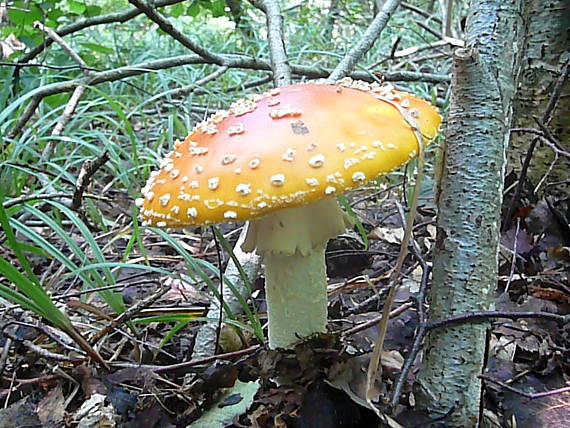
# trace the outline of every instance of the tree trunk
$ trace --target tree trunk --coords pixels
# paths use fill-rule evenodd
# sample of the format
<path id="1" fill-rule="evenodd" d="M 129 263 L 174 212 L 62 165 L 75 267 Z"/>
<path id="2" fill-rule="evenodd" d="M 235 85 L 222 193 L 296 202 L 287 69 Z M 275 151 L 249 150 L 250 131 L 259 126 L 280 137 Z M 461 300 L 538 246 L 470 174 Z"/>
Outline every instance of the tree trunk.
<path id="1" fill-rule="evenodd" d="M 429 320 L 436 321 L 457 314 L 493 308 L 497 275 L 497 259 L 506 146 L 519 67 L 519 55 L 522 50 L 522 0 L 472 0 L 470 6 L 466 31 L 466 48 L 455 51 L 453 89 L 441 173 L 438 185 L 438 216 Z M 424 361 L 419 378 L 418 404 L 435 416 L 450 414 L 451 427 L 476 427 L 478 422 L 481 384 L 477 376 L 482 373 L 487 323 L 480 322 L 433 330 L 426 343 Z"/>
<path id="2" fill-rule="evenodd" d="M 570 28 L 570 0 L 555 0 L 546 2 L 527 1 L 527 10 L 524 16 L 528 30 L 523 53 L 524 59 L 519 88 L 514 103 L 513 128 L 538 128 L 533 117 L 541 118 L 560 73 L 563 63 L 569 59 L 568 50 L 568 28 Z M 570 81 L 566 80 L 556 108 L 547 126 L 554 137 L 559 141 L 566 151 L 570 150 Z M 554 151 L 546 145 L 539 143 L 534 150 L 527 176 L 535 187 L 548 171 L 554 159 Z M 508 156 L 508 168 L 518 173 L 531 143 L 536 136 L 528 133 L 513 133 Z M 570 158 L 561 156 L 550 172 L 548 181 L 553 182 L 567 180 L 570 166 Z M 569 184 L 551 187 L 558 194 L 567 194 Z"/>

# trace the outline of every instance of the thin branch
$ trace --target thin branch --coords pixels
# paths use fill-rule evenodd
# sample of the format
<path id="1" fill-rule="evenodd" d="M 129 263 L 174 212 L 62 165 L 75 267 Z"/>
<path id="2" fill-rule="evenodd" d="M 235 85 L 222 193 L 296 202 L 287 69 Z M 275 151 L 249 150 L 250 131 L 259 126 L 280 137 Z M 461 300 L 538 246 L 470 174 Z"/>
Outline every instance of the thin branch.
<path id="1" fill-rule="evenodd" d="M 453 324 L 460 324 L 475 320 L 487 320 L 490 318 L 498 318 L 517 319 L 528 318 L 543 319 L 556 322 L 563 325 L 570 322 L 570 315 L 561 315 L 544 312 L 516 312 L 494 311 L 485 311 L 483 312 L 475 312 L 460 314 L 437 321 L 430 322 L 426 324 L 426 328 L 430 330 L 437 328 L 446 327 Z"/>
<path id="2" fill-rule="evenodd" d="M 409 10 L 420 15 L 421 16 L 427 19 L 430 19 L 440 24 L 442 23 L 441 19 L 438 17 L 434 16 L 428 12 L 414 5 L 407 2 L 401 2 L 401 7 Z"/>
<path id="3" fill-rule="evenodd" d="M 570 157 L 570 152 L 565 151 L 560 143 L 544 126 L 537 118 L 534 118 L 540 125 L 544 130 L 548 132 L 548 135 L 538 129 L 530 128 L 514 128 L 509 131 L 512 133 L 527 133 L 537 135 L 542 141 L 545 144 L 551 148 L 555 154 L 561 155 L 566 157 Z"/>
<path id="4" fill-rule="evenodd" d="M 145 15 L 154 22 L 165 32 L 171 36 L 177 41 L 190 50 L 205 59 L 213 63 L 220 65 L 224 65 L 224 57 L 210 51 L 198 45 L 180 31 L 174 26 L 161 14 L 152 6 L 144 0 L 129 0 L 129 2 L 145 13 Z"/>
<path id="5" fill-rule="evenodd" d="M 518 182 L 510 202 L 503 226 L 503 231 L 509 229 L 512 223 L 512 219 L 515 212 L 517 203 L 519 200 L 524 186 L 524 182 L 532 159 L 535 148 L 540 138 L 534 138 L 529 145 L 519 176 Z M 548 124 L 551 119 L 556 104 L 561 96 L 563 86 L 570 74 L 570 60 L 567 60 L 563 66 L 562 71 L 555 85 L 549 100 L 541 118 L 541 123 Z"/>
<path id="6" fill-rule="evenodd" d="M 15 126 L 8 132 L 8 138 L 15 138 L 21 131 L 25 126 L 29 120 L 30 120 L 41 101 L 45 96 L 35 95 L 31 99 L 18 119 Z M 4 146 L 5 142 L 0 145 L 0 148 Z M 60 92 L 65 92 L 64 90 Z"/>
<path id="7" fill-rule="evenodd" d="M 424 22 L 418 20 L 414 20 L 414 23 L 429 33 L 433 35 L 437 38 L 439 39 L 443 39 L 444 35 L 440 32 L 430 27 L 430 25 L 429 25 Z"/>
<path id="8" fill-rule="evenodd" d="M 427 332 L 426 325 L 428 319 L 426 309 L 426 299 L 428 288 L 428 283 L 431 272 L 431 267 L 424 258 L 415 240 L 411 238 L 410 245 L 410 250 L 419 262 L 422 270 L 422 276 L 420 282 L 420 287 L 415 299 L 417 307 L 418 319 L 418 328 L 416 332 L 412 346 L 403 365 L 393 390 L 392 396 L 390 402 L 391 408 L 394 409 L 399 402 L 401 392 L 416 359 L 421 349 L 424 338 Z M 398 204 L 397 208 L 403 225 L 405 222 L 405 216 L 402 207 Z"/>
<path id="9" fill-rule="evenodd" d="M 90 182 L 91 178 L 95 172 L 109 160 L 109 154 L 106 150 L 94 160 L 89 159 L 84 162 L 79 173 L 76 184 L 75 189 L 71 203 L 71 208 L 74 210 L 78 210 L 81 204 L 82 199 L 86 189 Z"/>
<path id="10" fill-rule="evenodd" d="M 207 64 L 212 63 L 197 55 L 183 55 L 165 58 L 94 73 L 89 76 L 82 77 L 67 81 L 49 84 L 37 89 L 34 96 L 18 120 L 17 125 L 9 132 L 9 137 L 13 138 L 19 134 L 31 117 L 42 99 L 50 95 L 72 91 L 79 86 L 90 86 L 108 82 L 112 82 L 154 71 L 185 65 Z M 385 81 L 422 81 L 436 83 L 450 81 L 450 76 L 439 74 L 399 71 L 397 72 L 387 72 L 383 74 Z M 227 55 L 222 55 L 226 66 L 230 68 L 236 68 L 265 71 L 271 71 L 271 66 L 268 62 L 245 55 Z M 300 65 L 291 65 L 292 74 L 316 79 L 327 77 L 331 71 L 322 68 Z M 352 78 L 370 82 L 374 80 L 367 71 L 358 71 L 350 74 Z"/>
<path id="11" fill-rule="evenodd" d="M 107 326 L 101 329 L 94 335 L 90 341 L 93 344 L 97 343 L 99 340 L 112 330 L 116 328 L 120 325 L 130 320 L 142 310 L 151 305 L 170 290 L 168 286 L 164 286 L 145 299 L 138 302 L 113 319 Z"/>
<path id="12" fill-rule="evenodd" d="M 0 62 L 0 66 L 18 67 L 21 68 L 29 67 L 42 68 L 60 70 L 72 70 L 81 69 L 81 66 L 76 65 L 62 66 L 58 66 L 49 64 L 31 63 L 4 62 Z M 90 67 L 85 68 L 90 71 L 99 71 L 97 68 Z"/>
<path id="13" fill-rule="evenodd" d="M 331 81 L 336 81 L 344 77 L 349 73 L 364 54 L 370 50 L 399 4 L 401 0 L 387 0 L 370 25 L 359 42 L 350 50 L 337 66 L 328 78 Z"/>
<path id="14" fill-rule="evenodd" d="M 564 394 L 570 392 L 570 387 L 565 387 L 553 390 L 537 393 L 529 393 L 515 388 L 503 382 L 493 378 L 487 375 L 479 375 L 478 377 L 483 380 L 487 382 L 494 383 L 502 388 L 521 396 L 525 397 L 529 399 L 535 399 L 547 397 Z"/>
<path id="15" fill-rule="evenodd" d="M 79 102 L 85 90 L 85 86 L 77 86 L 66 105 L 66 106 L 62 115 L 58 121 L 51 134 L 54 137 L 59 137 L 62 133 L 64 128 L 71 118 L 76 109 Z M 48 161 L 52 155 L 56 145 L 57 139 L 51 139 L 43 150 L 42 155 L 44 161 Z"/>
<path id="16" fill-rule="evenodd" d="M 365 322 L 361 323 L 342 332 L 342 336 L 345 337 L 349 336 L 366 329 L 377 326 L 379 321 L 382 319 L 383 315 L 379 315 Z M 393 318 L 399 315 L 407 310 L 413 306 L 413 303 L 407 302 L 395 309 L 390 312 L 389 318 Z"/>
<path id="17" fill-rule="evenodd" d="M 277 88 L 291 84 L 291 70 L 285 49 L 283 33 L 283 22 L 278 1 L 274 0 L 264 0 L 264 9 L 266 14 L 268 34 L 268 42 L 270 49 L 271 64 L 274 75 L 274 83 Z"/>
<path id="18" fill-rule="evenodd" d="M 564 148 L 558 140 L 552 134 L 546 125 L 537 117 L 533 117 L 533 118 L 541 130 L 544 134 L 545 139 L 548 141 L 544 142 L 550 147 L 558 154 L 562 154 L 562 155 L 570 157 L 570 153 L 564 150 Z"/>
<path id="19" fill-rule="evenodd" d="M 447 37 L 451 37 L 452 35 L 452 29 L 453 7 L 453 0 L 446 0 L 445 11 L 445 21 L 443 27 L 443 35 Z"/>
<path id="20" fill-rule="evenodd" d="M 196 366 L 200 366 L 220 360 L 225 360 L 253 353 L 263 348 L 259 345 L 253 345 L 251 347 L 232 352 L 214 355 L 202 358 L 194 359 L 188 361 L 165 366 L 151 365 L 143 365 L 136 363 L 115 362 L 110 362 L 111 367 L 126 368 L 140 368 L 152 370 L 155 373 L 164 373 L 185 370 Z"/>
<path id="21" fill-rule="evenodd" d="M 78 32 L 86 28 L 103 24 L 116 23 L 116 22 L 120 23 L 125 22 L 133 18 L 142 13 L 142 11 L 137 8 L 135 8 L 130 10 L 107 14 L 84 19 L 62 27 L 55 32 L 61 37 Z M 53 43 L 53 39 L 46 39 L 44 42 L 35 47 L 29 52 L 19 59 L 17 65 L 25 66 L 42 52 Z M 155 4 L 156 8 L 183 2 L 185 0 L 157 0 Z"/>
<path id="22" fill-rule="evenodd" d="M 393 303 L 395 297 L 399 279 L 404 262 L 409 250 L 408 246 L 413 240 L 413 223 L 417 208 L 419 195 L 424 172 L 425 162 L 425 145 L 423 136 L 417 126 L 416 122 L 408 113 L 397 104 L 390 103 L 399 110 L 402 117 L 413 130 L 418 146 L 416 180 L 409 206 L 407 217 L 404 222 L 403 210 L 401 214 L 404 232 L 400 247 L 400 251 L 394 269 L 391 274 L 389 282 L 390 286 L 388 294 L 382 311 L 384 316 L 378 325 L 379 332 L 375 343 L 367 370 L 366 399 L 370 406 L 374 407 L 372 403 L 373 395 L 373 388 L 374 380 L 382 374 L 381 355 L 386 335 L 388 324 L 388 314 Z M 380 416 L 378 410 L 376 415 Z"/>
<path id="23" fill-rule="evenodd" d="M 37 200 L 49 200 L 67 198 L 73 198 L 73 195 L 65 193 L 52 193 L 48 194 L 24 195 L 10 200 L 3 203 L 3 207 L 6 209 L 16 205 L 30 201 Z M 114 201 L 112 199 L 103 197 L 98 195 L 88 194 L 82 195 L 87 198 L 101 200 L 110 203 Z"/>
<path id="24" fill-rule="evenodd" d="M 14 341 L 20 343 L 24 346 L 30 351 L 42 357 L 47 359 L 51 359 L 56 361 L 71 362 L 82 362 L 87 359 L 84 357 L 70 357 L 66 355 L 54 353 L 35 344 L 30 340 L 18 338 L 17 336 L 8 330 L 5 330 L 3 333 Z"/>
<path id="25" fill-rule="evenodd" d="M 34 22 L 34 27 L 38 28 L 49 36 L 53 40 L 62 47 L 62 48 L 79 66 L 82 71 L 87 75 L 91 72 L 88 66 L 78 54 L 51 28 L 44 26 L 40 21 Z"/>

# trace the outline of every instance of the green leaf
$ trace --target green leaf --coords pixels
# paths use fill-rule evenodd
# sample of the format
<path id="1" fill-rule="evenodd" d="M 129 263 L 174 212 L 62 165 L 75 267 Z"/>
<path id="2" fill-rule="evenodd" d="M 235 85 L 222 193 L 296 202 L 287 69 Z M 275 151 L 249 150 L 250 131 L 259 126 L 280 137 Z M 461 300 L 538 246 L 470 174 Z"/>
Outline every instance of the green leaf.
<path id="1" fill-rule="evenodd" d="M 8 10 L 7 14 L 10 21 L 16 25 L 21 26 L 32 26 L 35 21 L 42 20 L 42 12 L 40 8 L 33 4 L 26 2 L 15 2 Z"/>
<path id="2" fill-rule="evenodd" d="M 63 11 L 61 9 L 57 8 L 47 12 L 47 18 L 52 19 L 50 20 L 56 21 L 61 17 L 65 15 Z"/>
<path id="3" fill-rule="evenodd" d="M 216 0 L 212 1 L 209 8 L 212 13 L 213 16 L 216 17 L 225 16 L 226 14 L 226 4 L 224 0 Z"/>
<path id="4" fill-rule="evenodd" d="M 184 5 L 181 3 L 179 3 L 172 6 L 168 9 L 170 16 L 177 18 L 183 14 L 184 12 Z"/>
<path id="5" fill-rule="evenodd" d="M 44 100 L 49 106 L 54 107 L 58 107 L 66 104 L 70 97 L 70 93 L 58 93 L 60 94 L 56 94 L 50 95 L 44 98 Z"/>
<path id="6" fill-rule="evenodd" d="M 190 5 L 187 7 L 186 14 L 192 17 L 195 17 L 199 15 L 201 7 L 197 1 L 192 1 Z"/>
<path id="7" fill-rule="evenodd" d="M 85 4 L 85 3 L 79 1 L 73 0 L 67 0 L 67 5 L 72 13 L 79 14 L 79 15 L 83 14 L 86 10 L 87 8 Z"/>
<path id="8" fill-rule="evenodd" d="M 101 14 L 102 10 L 103 9 L 99 6 L 92 5 L 88 5 L 84 14 L 85 16 L 90 17 L 97 16 Z"/>
<path id="9" fill-rule="evenodd" d="M 10 220 L 6 211 L 3 205 L 5 197 L 4 196 L 4 189 L 0 185 L 0 228 L 4 231 L 6 242 L 9 248 L 11 248 L 21 265 L 25 271 L 28 278 L 33 284 L 40 286 L 40 283 L 22 250 L 20 241 L 16 237 L 10 224 Z"/>
<path id="10" fill-rule="evenodd" d="M 254 397 L 260 386 L 259 381 L 247 382 L 242 382 L 237 380 L 233 387 L 228 390 L 224 395 L 220 396 L 217 405 L 212 405 L 209 410 L 203 413 L 199 419 L 187 427 L 190 428 L 200 428 L 223 427 L 232 424 L 233 418 L 246 412 L 253 402 Z M 225 403 L 231 396 L 241 397 L 241 400 L 236 400 L 233 404 Z M 220 403 L 224 403 L 223 407 Z"/>
<path id="11" fill-rule="evenodd" d="M 114 49 L 107 47 L 103 45 L 94 43 L 86 42 L 82 42 L 81 45 L 82 46 L 87 49 L 97 52 L 108 54 L 110 54 L 114 53 Z"/>

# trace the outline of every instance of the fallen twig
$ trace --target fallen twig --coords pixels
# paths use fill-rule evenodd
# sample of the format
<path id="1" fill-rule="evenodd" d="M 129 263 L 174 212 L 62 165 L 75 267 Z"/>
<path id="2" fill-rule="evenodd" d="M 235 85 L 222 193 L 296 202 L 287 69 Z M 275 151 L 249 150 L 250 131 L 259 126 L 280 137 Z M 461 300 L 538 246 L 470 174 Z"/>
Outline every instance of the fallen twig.
<path id="1" fill-rule="evenodd" d="M 457 315 L 440 320 L 426 323 L 426 328 L 429 330 L 437 328 L 446 327 L 455 324 L 460 324 L 475 320 L 480 320 L 485 321 L 491 318 L 500 318 L 515 319 L 530 318 L 543 319 L 556 322 L 560 324 L 570 323 L 570 315 L 561 315 L 544 312 L 516 312 L 494 311 L 476 311 L 474 312 L 466 313 Z"/>
<path id="2" fill-rule="evenodd" d="M 94 173 L 109 160 L 109 153 L 105 151 L 94 160 L 89 159 L 84 162 L 79 173 L 72 198 L 71 207 L 74 210 L 78 210 L 82 202 L 83 195 L 89 184 Z"/>
<path id="3" fill-rule="evenodd" d="M 100 330 L 94 335 L 90 341 L 93 345 L 113 329 L 122 324 L 130 320 L 143 309 L 151 305 L 171 289 L 168 287 L 164 286 L 153 294 L 145 299 L 137 303 L 126 310 L 105 327 Z"/>
<path id="4" fill-rule="evenodd" d="M 548 397 L 556 395 L 561 395 L 570 392 L 570 387 L 565 387 L 553 390 L 537 393 L 528 393 L 515 388 L 503 382 L 493 378 L 487 375 L 479 375 L 478 377 L 483 380 L 497 385 L 502 388 L 521 396 L 528 398 L 532 400 L 535 399 Z"/>
<path id="5" fill-rule="evenodd" d="M 376 326 L 381 319 L 382 319 L 383 315 L 379 315 L 365 322 L 359 324 L 353 327 L 342 332 L 342 336 L 349 336 L 366 329 Z M 390 318 L 394 318 L 407 310 L 413 306 L 413 302 L 407 302 L 390 312 Z"/>

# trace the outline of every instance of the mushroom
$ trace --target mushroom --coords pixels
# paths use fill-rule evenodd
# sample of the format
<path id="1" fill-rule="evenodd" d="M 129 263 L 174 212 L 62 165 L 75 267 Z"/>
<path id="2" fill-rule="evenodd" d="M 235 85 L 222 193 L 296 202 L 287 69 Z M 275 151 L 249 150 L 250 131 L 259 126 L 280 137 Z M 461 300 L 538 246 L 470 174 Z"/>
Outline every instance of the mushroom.
<path id="1" fill-rule="evenodd" d="M 160 165 L 160 170 L 152 173 L 137 202 L 140 207 L 143 225 L 172 228 L 240 220 L 251 220 L 242 250 L 255 251 L 264 258 L 269 329 L 269 347 L 274 348 L 290 348 L 301 339 L 315 333 L 326 331 L 327 313 L 327 283 L 324 254 L 327 241 L 343 232 L 351 223 L 334 198 L 404 164 L 416 155 L 419 147 L 418 132 L 427 143 L 435 137 L 442 118 L 430 104 L 409 94 L 395 90 L 391 86 L 344 79 L 333 84 L 321 81 L 291 85 L 237 101 L 226 111 L 219 111 L 197 126 L 184 141 L 177 141 Z"/>

